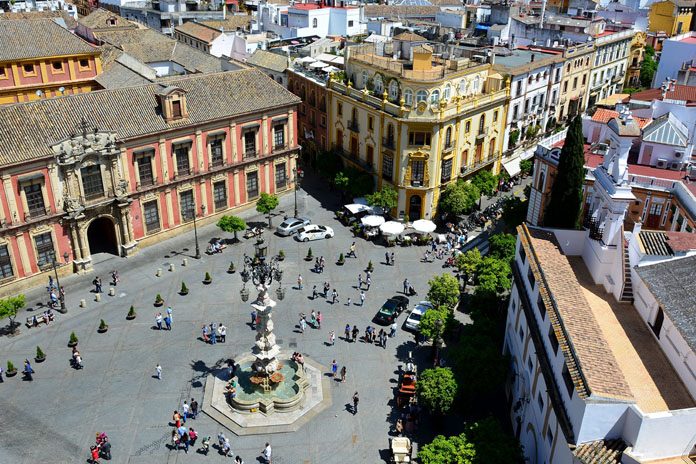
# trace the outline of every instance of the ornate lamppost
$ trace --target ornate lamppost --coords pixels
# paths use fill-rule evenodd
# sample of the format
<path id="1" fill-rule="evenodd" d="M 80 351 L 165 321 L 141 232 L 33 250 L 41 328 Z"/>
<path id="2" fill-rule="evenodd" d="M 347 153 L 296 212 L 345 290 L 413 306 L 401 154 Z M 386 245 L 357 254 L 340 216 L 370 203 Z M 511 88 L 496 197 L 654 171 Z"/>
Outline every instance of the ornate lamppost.
<path id="1" fill-rule="evenodd" d="M 249 295 L 249 291 L 246 287 L 246 283 L 251 280 L 255 288 L 263 287 L 267 290 L 275 279 L 279 284 L 279 288 L 275 291 L 280 301 L 284 298 L 285 292 L 281 285 L 283 272 L 280 268 L 279 263 L 280 261 L 278 256 L 274 256 L 267 260 L 268 248 L 262 236 L 260 236 L 254 245 L 255 250 L 253 258 L 245 254 L 244 257 L 244 268 L 240 273 L 244 285 L 240 293 L 241 301 L 248 301 Z"/>
<path id="2" fill-rule="evenodd" d="M 197 217 L 196 205 L 194 203 L 193 220 L 194 229 L 195 243 L 195 254 L 194 258 L 196 259 L 200 259 L 201 257 L 198 238 L 197 229 L 196 217 Z M 205 205 L 201 205 L 201 214 L 204 215 L 205 213 Z"/>
<path id="3" fill-rule="evenodd" d="M 297 195 L 297 192 L 300 187 L 299 182 L 304 176 L 304 172 L 296 167 L 294 167 L 293 170 L 294 197 L 294 217 L 297 218 L 298 216 Z"/>
<path id="4" fill-rule="evenodd" d="M 51 264 L 54 274 L 58 291 L 58 295 L 60 304 L 60 309 L 56 309 L 63 314 L 67 313 L 64 296 L 57 271 L 57 264 L 55 251 L 51 253 Z M 67 264 L 69 254 L 66 250 L 62 256 Z M 39 268 L 46 263 L 37 263 Z"/>

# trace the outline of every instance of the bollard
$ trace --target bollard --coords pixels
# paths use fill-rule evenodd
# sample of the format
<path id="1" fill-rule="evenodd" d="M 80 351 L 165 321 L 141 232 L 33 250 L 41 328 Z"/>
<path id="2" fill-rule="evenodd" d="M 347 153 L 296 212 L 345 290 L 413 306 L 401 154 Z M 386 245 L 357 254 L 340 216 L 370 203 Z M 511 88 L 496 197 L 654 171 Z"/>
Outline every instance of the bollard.
<path id="1" fill-rule="evenodd" d="M 110 287 L 109 289 L 109 293 L 107 293 L 111 296 L 115 296 L 115 289 L 114 287 Z"/>
<path id="2" fill-rule="evenodd" d="M 96 293 L 95 296 L 95 301 L 99 302 L 100 300 L 101 302 L 101 295 L 100 293 Z"/>
<path id="3" fill-rule="evenodd" d="M 156 276 L 159 277 L 160 277 L 162 273 L 162 269 L 160 268 L 158 268 L 156 272 Z"/>
<path id="4" fill-rule="evenodd" d="M 86 301 L 85 299 L 81 299 L 79 305 L 81 308 L 85 308 L 86 306 Z"/>
<path id="5" fill-rule="evenodd" d="M 188 262 L 187 258 L 184 258 L 182 262 L 182 266 L 185 266 L 183 267 L 187 266 Z"/>
<path id="6" fill-rule="evenodd" d="M 170 272 L 174 272 L 175 268 L 174 270 L 174 266 L 171 262 L 169 265 L 169 270 Z"/>

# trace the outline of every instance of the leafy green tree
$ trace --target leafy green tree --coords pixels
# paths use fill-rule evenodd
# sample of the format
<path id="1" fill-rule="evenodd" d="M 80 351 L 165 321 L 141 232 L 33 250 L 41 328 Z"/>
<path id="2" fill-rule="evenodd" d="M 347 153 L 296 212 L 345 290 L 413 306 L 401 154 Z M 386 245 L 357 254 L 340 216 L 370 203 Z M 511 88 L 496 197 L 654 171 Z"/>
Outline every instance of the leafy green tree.
<path id="1" fill-rule="evenodd" d="M 224 215 L 218 221 L 217 225 L 222 231 L 230 233 L 234 233 L 234 237 L 235 241 L 238 241 L 237 232 L 243 231 L 247 228 L 247 224 L 242 218 L 235 216 L 228 215 Z"/>
<path id="2" fill-rule="evenodd" d="M 469 464 L 473 463 L 476 456 L 476 452 L 475 445 L 467 440 L 465 434 L 446 437 L 441 435 L 436 436 L 431 443 L 426 444 L 419 449 L 418 456 L 418 460 L 423 464 Z"/>
<path id="3" fill-rule="evenodd" d="M 333 181 L 335 187 L 345 193 L 347 191 L 350 181 L 349 177 L 342 171 L 340 171 L 335 174 Z"/>
<path id="4" fill-rule="evenodd" d="M 444 307 L 436 308 L 427 310 L 420 320 L 419 327 L 420 334 L 426 339 L 435 341 L 438 337 L 442 337 L 448 326 L 450 325 L 453 318 L 453 312 Z"/>
<path id="5" fill-rule="evenodd" d="M 257 211 L 263 214 L 268 215 L 269 227 L 272 227 L 271 220 L 271 212 L 279 205 L 279 198 L 275 195 L 265 193 L 261 193 L 260 197 L 257 201 L 256 208 Z"/>
<path id="6" fill-rule="evenodd" d="M 451 369 L 446 368 L 437 367 L 432 369 L 427 369 L 420 373 L 416 386 L 417 394 L 420 402 L 434 414 L 443 415 L 449 411 L 454 402 L 458 388 L 456 379 Z"/>
<path id="7" fill-rule="evenodd" d="M 557 175 L 551 193 L 551 197 L 544 216 L 544 226 L 571 229 L 577 228 L 582 207 L 582 190 L 585 176 L 584 161 L 584 152 L 581 116 L 577 115 L 572 121 L 569 127 L 564 145 L 561 151 Z"/>
<path id="8" fill-rule="evenodd" d="M 475 247 L 464 253 L 459 254 L 456 259 L 455 264 L 460 274 L 464 275 L 464 288 L 466 288 L 466 284 L 470 278 L 475 277 L 477 269 L 481 262 L 482 258 L 480 250 Z"/>
<path id="9" fill-rule="evenodd" d="M 471 183 L 477 187 L 481 194 L 491 195 L 497 187 L 498 183 L 498 178 L 488 170 L 481 170 L 472 178 Z"/>
<path id="10" fill-rule="evenodd" d="M 516 245 L 516 237 L 511 234 L 494 234 L 489 239 L 489 252 L 488 256 L 507 262 L 511 263 L 514 258 Z"/>
<path id="11" fill-rule="evenodd" d="M 26 302 L 25 296 L 23 293 L 16 296 L 11 296 L 0 300 L 0 319 L 8 318 L 10 322 L 10 330 L 14 333 L 16 329 L 15 324 L 15 319 L 19 311 L 25 306 Z"/>
<path id="12" fill-rule="evenodd" d="M 388 185 L 383 185 L 382 189 L 366 196 L 366 199 L 371 206 L 378 206 L 382 208 L 386 211 L 390 211 L 397 207 L 398 203 L 398 192 L 392 187 Z"/>
<path id="13" fill-rule="evenodd" d="M 641 64 L 640 74 L 640 78 L 641 86 L 647 88 L 651 88 L 653 83 L 653 79 L 657 68 L 657 63 L 655 59 L 655 52 L 654 48 L 650 46 L 646 46 L 644 51 L 643 60 Z M 656 83 L 658 86 L 662 83 Z"/>
<path id="14" fill-rule="evenodd" d="M 348 168 L 346 173 L 349 180 L 347 188 L 350 194 L 354 197 L 360 197 L 372 193 L 374 189 L 374 181 L 373 176 L 364 171 L 352 168 Z"/>
<path id="15" fill-rule="evenodd" d="M 526 220 L 527 210 L 529 204 L 527 200 L 519 197 L 514 196 L 505 199 L 502 208 L 502 218 L 505 224 L 507 230 L 513 231 Z"/>
<path id="16" fill-rule="evenodd" d="M 510 288 L 512 284 L 510 279 L 511 273 L 510 262 L 492 257 L 483 258 L 477 269 L 477 285 L 481 290 L 499 293 Z"/>
<path id="17" fill-rule="evenodd" d="M 335 149 L 319 153 L 316 160 L 316 166 L 319 173 L 327 179 L 334 179 L 335 175 L 340 171 L 342 164 L 341 159 Z"/>
<path id="18" fill-rule="evenodd" d="M 509 145 L 512 149 L 517 143 L 519 139 L 520 135 L 520 131 L 518 129 L 514 129 L 516 130 L 511 131 L 509 137 Z"/>
<path id="19" fill-rule="evenodd" d="M 439 209 L 443 212 L 449 213 L 455 215 L 461 215 L 470 211 L 477 203 L 480 197 L 480 193 L 477 187 L 473 184 L 458 180 L 457 182 L 448 184 L 441 196 L 439 202 Z"/>
<path id="20" fill-rule="evenodd" d="M 434 277 L 428 282 L 430 287 L 428 294 L 428 300 L 436 307 L 444 306 L 450 310 L 453 310 L 458 304 L 460 293 L 458 281 L 452 274 L 443 274 Z"/>
<path id="21" fill-rule="evenodd" d="M 526 176 L 532 173 L 533 167 L 533 159 L 525 159 L 527 160 L 522 160 L 520 163 L 520 172 L 522 176 Z"/>

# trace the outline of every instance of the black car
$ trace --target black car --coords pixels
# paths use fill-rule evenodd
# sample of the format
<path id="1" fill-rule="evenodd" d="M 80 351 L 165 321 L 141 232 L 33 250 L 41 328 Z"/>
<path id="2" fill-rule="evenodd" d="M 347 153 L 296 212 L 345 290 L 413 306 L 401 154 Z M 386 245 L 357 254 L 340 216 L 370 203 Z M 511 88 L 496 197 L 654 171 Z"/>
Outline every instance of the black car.
<path id="1" fill-rule="evenodd" d="M 405 310 L 409 305 L 409 299 L 401 295 L 396 295 L 386 301 L 374 317 L 374 321 L 380 324 L 387 325 L 393 323 L 401 312 Z"/>

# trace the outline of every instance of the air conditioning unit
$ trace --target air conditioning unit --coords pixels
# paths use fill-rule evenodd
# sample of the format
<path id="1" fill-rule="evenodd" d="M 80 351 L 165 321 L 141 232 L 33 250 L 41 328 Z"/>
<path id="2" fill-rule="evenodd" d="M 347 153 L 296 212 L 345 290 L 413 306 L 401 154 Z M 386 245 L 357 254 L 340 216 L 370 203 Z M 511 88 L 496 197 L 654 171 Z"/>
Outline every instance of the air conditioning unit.
<path id="1" fill-rule="evenodd" d="M 671 162 L 669 168 L 671 170 L 677 171 L 681 170 L 682 166 L 682 163 L 678 162 Z"/>
<path id="2" fill-rule="evenodd" d="M 675 158 L 679 159 L 683 159 L 684 157 L 684 152 L 682 151 L 675 151 Z"/>
<path id="3" fill-rule="evenodd" d="M 657 162 L 656 167 L 662 169 L 667 169 L 668 165 L 667 160 L 661 158 L 657 160 Z"/>

